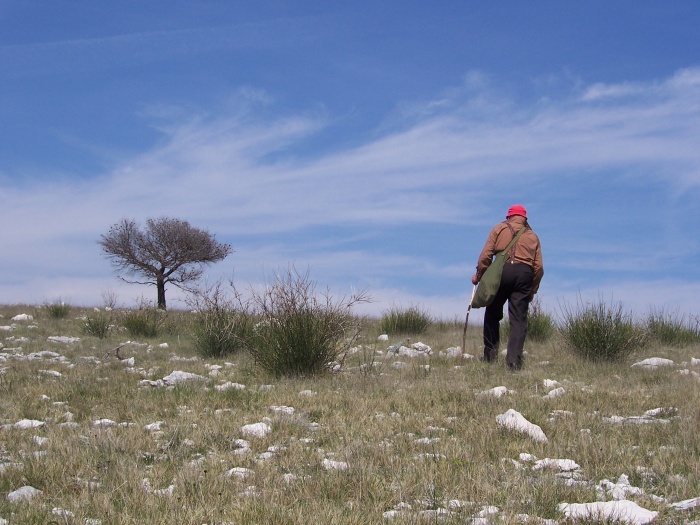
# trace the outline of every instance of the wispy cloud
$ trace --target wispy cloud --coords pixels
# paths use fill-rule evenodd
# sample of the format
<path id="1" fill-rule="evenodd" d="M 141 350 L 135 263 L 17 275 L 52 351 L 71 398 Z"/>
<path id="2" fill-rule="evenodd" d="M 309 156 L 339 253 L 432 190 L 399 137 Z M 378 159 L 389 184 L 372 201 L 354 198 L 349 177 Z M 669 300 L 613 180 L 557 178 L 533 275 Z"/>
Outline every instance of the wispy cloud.
<path id="1" fill-rule="evenodd" d="M 326 33 L 328 29 L 329 17 L 300 16 L 296 17 L 282 17 L 265 21 L 202 27 L 189 27 L 114 34 L 107 36 L 76 38 L 0 46 L 0 71 L 9 76 L 64 74 L 70 71 L 92 71 L 137 66 L 165 60 L 180 60 L 203 53 L 241 49 L 287 49 L 291 46 L 310 43 Z"/>
<path id="2" fill-rule="evenodd" d="M 686 234 L 676 225 L 686 211 L 695 213 L 698 206 L 680 199 L 700 186 L 700 69 L 690 68 L 658 82 L 593 86 L 530 106 L 492 94 L 487 77 L 476 75 L 462 87 L 447 90 L 435 100 L 412 104 L 412 110 L 393 114 L 391 124 L 370 142 L 347 149 L 312 155 L 315 143 L 334 131 L 326 116 L 293 115 L 259 118 L 239 109 L 215 118 L 191 115 L 158 125 L 162 135 L 160 145 L 122 163 L 118 168 L 88 180 L 15 186 L 9 173 L 3 174 L 2 221 L 14 224 L 3 259 L 21 266 L 27 256 L 42 257 L 42 244 L 57 250 L 58 240 L 78 237 L 85 241 L 75 245 L 85 259 L 101 233 L 122 217 L 175 216 L 185 218 L 236 244 L 257 236 L 259 243 L 269 239 L 273 250 L 247 251 L 245 244 L 233 258 L 248 276 L 263 266 L 257 259 L 277 262 L 293 256 L 299 264 L 319 264 L 330 281 L 341 282 L 360 267 L 377 287 L 408 298 L 411 280 L 435 280 L 443 290 L 447 280 L 455 281 L 454 294 L 434 294 L 436 304 L 455 305 L 468 293 L 463 289 L 490 224 L 499 220 L 510 200 L 529 203 L 535 222 L 542 224 L 546 267 L 549 261 L 555 272 L 546 274 L 542 293 L 567 295 L 566 277 L 588 267 L 610 272 L 661 265 L 653 246 L 681 243 Z M 664 230 L 611 237 L 606 230 L 627 214 L 637 212 L 635 204 L 620 197 L 614 208 L 597 207 L 597 221 L 573 223 L 580 231 L 569 230 L 571 214 L 584 214 L 600 200 L 611 197 L 596 191 L 596 187 L 621 188 L 630 176 L 639 188 L 647 184 L 664 194 L 647 197 L 645 213 L 666 224 Z M 417 253 L 394 237 L 399 226 L 420 225 L 429 233 L 431 224 L 450 228 L 455 237 L 449 243 L 463 243 L 463 264 L 432 253 Z M 317 234 L 319 227 L 332 239 L 334 227 L 374 232 L 374 243 L 359 249 L 341 245 L 319 251 Z M 46 268 L 56 263 L 45 250 Z M 258 100 L 271 104 L 264 92 L 257 92 Z M 591 193 L 575 194 L 575 188 L 585 186 Z M 294 232 L 294 244 L 283 239 Z M 668 278 L 661 272 L 655 282 Z M 111 275 L 104 264 L 106 282 Z M 414 297 L 428 300 L 428 293 Z M 580 246 L 575 258 L 570 251 Z"/>

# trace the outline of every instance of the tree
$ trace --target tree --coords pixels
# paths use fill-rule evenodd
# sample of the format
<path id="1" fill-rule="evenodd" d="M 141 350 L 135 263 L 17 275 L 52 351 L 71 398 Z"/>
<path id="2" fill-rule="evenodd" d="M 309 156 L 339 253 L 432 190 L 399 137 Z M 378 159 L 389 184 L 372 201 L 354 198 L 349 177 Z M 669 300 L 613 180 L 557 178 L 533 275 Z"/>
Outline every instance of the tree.
<path id="1" fill-rule="evenodd" d="M 212 234 L 205 230 L 193 227 L 186 221 L 164 217 L 156 219 L 148 219 L 144 231 L 132 220 L 124 219 L 110 227 L 106 235 L 102 235 L 99 241 L 103 251 L 117 272 L 124 272 L 126 276 L 142 277 L 146 280 L 128 279 L 120 275 L 121 279 L 128 283 L 154 285 L 157 289 L 157 303 L 159 308 L 166 309 L 165 290 L 166 284 L 170 283 L 182 289 L 186 289 L 186 284 L 200 279 L 205 266 L 225 259 L 231 252 L 230 245 L 217 242 Z"/>

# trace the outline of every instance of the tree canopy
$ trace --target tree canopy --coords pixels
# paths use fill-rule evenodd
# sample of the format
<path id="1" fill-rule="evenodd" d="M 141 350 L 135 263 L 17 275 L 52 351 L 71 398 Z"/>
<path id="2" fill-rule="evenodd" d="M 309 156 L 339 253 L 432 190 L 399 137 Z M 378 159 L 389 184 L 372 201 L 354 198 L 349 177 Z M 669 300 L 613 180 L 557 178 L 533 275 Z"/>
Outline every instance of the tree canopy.
<path id="1" fill-rule="evenodd" d="M 206 265 L 221 261 L 231 253 L 231 246 L 217 241 L 207 230 L 191 226 L 187 221 L 165 217 L 155 219 L 148 219 L 143 230 L 134 220 L 124 219 L 110 227 L 107 233 L 101 236 L 99 242 L 104 253 L 124 281 L 133 284 L 144 284 L 156 286 L 158 308 L 166 309 L 165 288 L 168 282 L 182 289 L 187 289 L 186 284 L 200 279 Z"/>

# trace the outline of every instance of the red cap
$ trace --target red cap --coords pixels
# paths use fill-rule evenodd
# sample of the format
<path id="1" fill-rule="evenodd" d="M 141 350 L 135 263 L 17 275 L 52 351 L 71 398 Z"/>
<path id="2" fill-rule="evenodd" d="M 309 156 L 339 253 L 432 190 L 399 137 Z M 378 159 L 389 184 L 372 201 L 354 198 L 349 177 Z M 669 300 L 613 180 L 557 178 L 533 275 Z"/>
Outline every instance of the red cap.
<path id="1" fill-rule="evenodd" d="M 519 204 L 518 204 L 511 206 L 508 210 L 506 217 L 507 218 L 513 215 L 519 215 L 525 217 L 527 220 L 527 214 L 526 210 L 524 206 Z"/>

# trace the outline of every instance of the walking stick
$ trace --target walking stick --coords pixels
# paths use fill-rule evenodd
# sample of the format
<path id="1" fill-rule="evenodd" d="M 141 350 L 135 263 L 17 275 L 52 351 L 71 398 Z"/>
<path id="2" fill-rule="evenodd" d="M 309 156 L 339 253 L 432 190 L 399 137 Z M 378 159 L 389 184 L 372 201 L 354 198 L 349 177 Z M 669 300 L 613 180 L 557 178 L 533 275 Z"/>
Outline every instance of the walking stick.
<path id="1" fill-rule="evenodd" d="M 470 301 L 467 310 L 466 316 L 463 333 L 462 344 L 462 354 L 464 353 L 466 345 L 466 336 L 468 324 L 469 315 L 472 307 L 472 303 L 477 289 L 477 285 L 474 285 L 473 288 Z"/>

